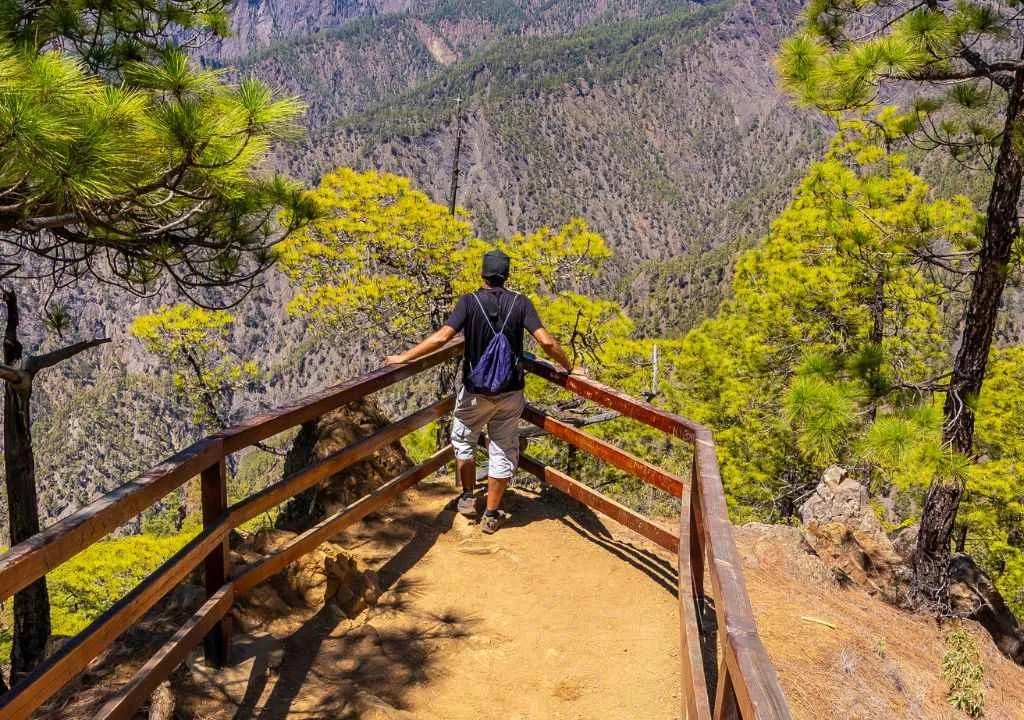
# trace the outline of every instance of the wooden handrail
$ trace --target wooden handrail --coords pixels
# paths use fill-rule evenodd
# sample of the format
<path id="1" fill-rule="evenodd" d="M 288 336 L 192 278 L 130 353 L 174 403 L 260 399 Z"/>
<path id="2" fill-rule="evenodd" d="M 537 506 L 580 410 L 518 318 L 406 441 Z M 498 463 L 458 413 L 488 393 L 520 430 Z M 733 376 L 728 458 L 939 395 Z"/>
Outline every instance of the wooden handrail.
<path id="1" fill-rule="evenodd" d="M 452 410 L 453 398 L 449 397 L 389 425 L 377 432 L 325 459 L 300 471 L 231 507 L 218 523 L 206 528 L 131 591 L 8 692 L 0 697 L 0 720 L 18 720 L 26 717 L 75 676 L 171 590 L 179 584 L 219 545 L 226 540 L 231 530 L 319 482 L 369 456 L 403 436 Z"/>
<path id="2" fill-rule="evenodd" d="M 215 462 L 222 454 L 222 442 L 214 437 L 199 441 L 138 478 L 115 489 L 76 512 L 15 546 L 0 556 L 0 602 L 15 594 L 132 518 Z"/>
<path id="3" fill-rule="evenodd" d="M 463 341 L 458 338 L 439 350 L 411 364 L 385 366 L 306 398 L 298 403 L 254 418 L 192 445 L 141 476 L 115 489 L 72 514 L 0 555 L 0 601 L 5 600 L 128 521 L 223 457 L 390 385 L 462 353 Z"/>
<path id="4" fill-rule="evenodd" d="M 100 718 L 127 718 L 205 636 L 210 658 L 226 658 L 227 616 L 234 600 L 331 536 L 394 499 L 401 492 L 452 460 L 450 446 L 292 540 L 288 545 L 232 577 L 228 576 L 226 543 L 229 531 L 370 455 L 451 410 L 453 398 L 442 399 L 227 508 L 223 470 L 226 456 L 454 357 L 464 350 L 461 338 L 414 363 L 379 368 L 292 405 L 249 420 L 192 445 L 149 472 L 115 490 L 0 556 L 0 600 L 5 599 L 89 546 L 196 475 L 203 477 L 204 529 L 131 592 L 0 699 L 0 720 L 21 720 L 46 701 L 200 564 L 206 563 L 208 600 L 105 706 Z M 682 677 L 685 682 L 682 717 L 700 720 L 739 717 L 749 720 L 786 720 L 790 717 L 777 677 L 758 636 L 730 524 L 711 432 L 702 426 L 582 376 L 568 374 L 530 356 L 523 363 L 529 371 L 573 393 L 693 445 L 693 471 L 690 483 L 644 460 L 530 407 L 523 417 L 555 436 L 682 500 L 678 535 L 551 467 L 524 454 L 521 466 L 569 495 L 678 555 Z M 709 701 L 702 643 L 709 639 L 701 627 L 705 568 L 715 597 L 720 660 L 714 704 Z"/>
<path id="5" fill-rule="evenodd" d="M 683 417 L 663 410 L 582 375 L 568 373 L 555 367 L 549 363 L 532 356 L 527 355 L 522 363 L 528 371 L 576 395 L 593 401 L 603 406 L 677 438 L 693 442 L 698 432 L 707 432 L 706 428 Z"/>
<path id="6" fill-rule="evenodd" d="M 448 445 L 420 464 L 406 471 L 295 538 L 284 547 L 247 568 L 218 590 L 193 616 L 103 707 L 97 715 L 97 720 L 128 720 L 156 688 L 202 639 L 204 635 L 228 613 L 235 598 L 242 596 L 289 564 L 389 502 L 431 473 L 437 471 L 453 458 L 453 448 Z"/>
<path id="7" fill-rule="evenodd" d="M 527 455 L 523 454 L 520 459 L 520 464 L 523 469 L 554 486 L 566 494 L 613 519 L 620 524 L 647 538 L 664 549 L 675 552 L 679 544 L 679 537 L 673 533 L 652 522 L 645 517 L 604 496 L 558 470 L 550 467 Z"/>
<path id="8" fill-rule="evenodd" d="M 527 370 L 573 393 L 675 437 L 693 442 L 694 451 L 694 471 L 696 517 L 700 519 L 695 530 L 702 535 L 700 545 L 706 558 L 714 594 L 719 636 L 722 642 L 723 672 L 719 672 L 719 686 L 717 694 L 729 699 L 728 692 L 734 692 L 741 718 L 788 720 L 790 716 L 778 678 L 758 635 L 728 512 L 712 435 L 708 429 L 683 417 L 667 412 L 581 375 L 570 374 L 534 357 L 523 360 Z M 717 719 L 723 703 L 715 703 Z"/>
<path id="9" fill-rule="evenodd" d="M 293 404 L 252 418 L 217 434 L 224 440 L 225 453 L 232 453 L 266 439 L 292 427 L 315 419 L 347 403 L 364 397 L 448 360 L 462 355 L 464 343 L 462 336 L 457 336 L 443 347 L 415 361 L 400 365 L 386 365 L 314 395 L 308 396 Z"/>
<path id="10" fill-rule="evenodd" d="M 523 418 L 536 426 L 582 450 L 626 472 L 630 475 L 647 483 L 655 486 L 676 497 L 683 495 L 684 483 L 680 478 L 656 466 L 536 409 L 528 405 L 523 411 Z"/>

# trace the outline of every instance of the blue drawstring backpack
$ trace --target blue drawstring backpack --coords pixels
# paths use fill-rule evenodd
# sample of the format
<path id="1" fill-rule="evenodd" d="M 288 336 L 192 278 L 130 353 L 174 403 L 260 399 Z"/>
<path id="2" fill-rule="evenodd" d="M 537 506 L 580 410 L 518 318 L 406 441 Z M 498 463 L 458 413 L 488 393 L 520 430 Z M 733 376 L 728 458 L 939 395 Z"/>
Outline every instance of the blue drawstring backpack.
<path id="1" fill-rule="evenodd" d="M 503 331 L 518 299 L 518 293 L 514 298 L 504 321 L 499 330 L 495 329 L 477 295 L 472 293 L 493 335 L 475 367 L 471 368 L 469 379 L 474 386 L 489 393 L 498 393 L 512 382 L 515 368 L 515 357 L 510 343 Z"/>

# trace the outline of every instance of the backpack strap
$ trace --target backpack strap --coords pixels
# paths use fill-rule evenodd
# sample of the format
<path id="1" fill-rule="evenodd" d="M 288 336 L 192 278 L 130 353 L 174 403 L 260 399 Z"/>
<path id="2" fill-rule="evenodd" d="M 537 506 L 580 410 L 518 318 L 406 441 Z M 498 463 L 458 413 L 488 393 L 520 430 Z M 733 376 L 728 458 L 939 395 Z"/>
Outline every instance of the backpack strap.
<path id="1" fill-rule="evenodd" d="M 486 311 L 483 306 L 479 298 L 475 292 L 472 295 L 476 301 L 486 322 L 491 330 L 493 335 L 497 335 L 499 333 L 494 328 L 490 321 Z M 504 323 L 502 327 L 504 329 Z"/>
<path id="2" fill-rule="evenodd" d="M 511 304 L 505 319 L 502 324 L 500 332 L 503 331 L 509 319 L 518 299 L 520 295 L 517 293 L 515 293 L 513 301 Z"/>

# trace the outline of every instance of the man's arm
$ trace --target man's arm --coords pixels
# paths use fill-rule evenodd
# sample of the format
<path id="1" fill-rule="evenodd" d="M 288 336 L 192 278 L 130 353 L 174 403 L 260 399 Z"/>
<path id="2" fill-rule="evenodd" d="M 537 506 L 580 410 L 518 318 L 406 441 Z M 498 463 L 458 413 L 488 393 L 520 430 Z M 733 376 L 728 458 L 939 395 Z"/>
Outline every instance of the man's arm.
<path id="1" fill-rule="evenodd" d="M 583 374 L 584 371 L 582 367 L 574 367 L 563 349 L 554 337 L 543 327 L 539 327 L 532 334 L 535 339 L 547 356 L 559 364 L 568 372 L 575 374 Z"/>
<path id="2" fill-rule="evenodd" d="M 456 330 L 448 325 L 444 325 L 414 347 L 397 355 L 388 356 L 385 361 L 387 365 L 409 363 L 441 348 L 456 335 Z"/>

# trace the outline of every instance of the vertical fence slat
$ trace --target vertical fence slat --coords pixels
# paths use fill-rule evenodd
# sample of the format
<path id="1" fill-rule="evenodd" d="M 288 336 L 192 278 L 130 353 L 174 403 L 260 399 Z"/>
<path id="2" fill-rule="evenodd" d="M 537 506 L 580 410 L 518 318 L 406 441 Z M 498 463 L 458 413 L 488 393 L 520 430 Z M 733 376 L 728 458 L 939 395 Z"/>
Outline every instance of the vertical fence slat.
<path id="1" fill-rule="evenodd" d="M 204 529 L 216 525 L 227 511 L 228 504 L 227 499 L 226 466 L 225 460 L 222 456 L 217 463 L 205 469 L 201 476 L 201 491 L 203 522 Z M 226 534 L 224 540 L 204 559 L 204 570 L 206 594 L 208 599 L 212 598 L 226 582 L 229 574 L 229 540 Z M 222 667 L 227 663 L 231 630 L 231 618 L 229 614 L 224 616 L 204 638 L 204 651 L 208 662 L 217 667 Z"/>

